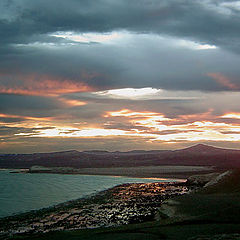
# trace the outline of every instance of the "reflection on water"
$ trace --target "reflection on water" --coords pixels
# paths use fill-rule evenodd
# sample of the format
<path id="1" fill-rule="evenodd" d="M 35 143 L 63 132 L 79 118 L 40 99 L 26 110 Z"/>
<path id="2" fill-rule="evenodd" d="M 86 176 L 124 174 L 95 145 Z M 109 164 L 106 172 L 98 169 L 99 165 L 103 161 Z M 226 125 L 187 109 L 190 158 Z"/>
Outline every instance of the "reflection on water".
<path id="1" fill-rule="evenodd" d="M 79 175 L 42 174 L 19 174 L 11 173 L 8 171 L 0 171 L 0 217 L 8 216 L 17 213 L 46 207 L 70 200 L 79 198 L 123 183 L 148 182 L 167 181 L 160 179 L 149 179 L 133 178 L 121 177 L 101 176 Z"/>

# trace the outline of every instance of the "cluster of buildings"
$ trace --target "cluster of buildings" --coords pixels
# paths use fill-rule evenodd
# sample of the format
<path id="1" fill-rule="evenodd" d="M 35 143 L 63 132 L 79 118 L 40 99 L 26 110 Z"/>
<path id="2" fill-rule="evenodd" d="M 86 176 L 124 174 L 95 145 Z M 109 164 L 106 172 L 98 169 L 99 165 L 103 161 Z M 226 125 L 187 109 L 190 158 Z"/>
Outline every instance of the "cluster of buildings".
<path id="1" fill-rule="evenodd" d="M 80 229 L 116 226 L 127 224 L 136 223 L 155 220 L 156 213 L 161 205 L 162 201 L 171 197 L 178 195 L 184 194 L 189 190 L 184 184 L 174 183 L 135 183 L 120 185 L 102 192 L 91 198 L 89 202 L 85 200 L 83 205 L 80 199 L 72 202 L 68 207 L 64 207 L 61 205 L 54 207 L 54 210 L 51 209 L 43 214 L 33 214 L 29 217 L 25 219 L 20 217 L 5 219 L 4 224 L 1 224 L 0 231 L 0 236 L 7 235 L 34 233 L 43 233 L 51 231 Z"/>

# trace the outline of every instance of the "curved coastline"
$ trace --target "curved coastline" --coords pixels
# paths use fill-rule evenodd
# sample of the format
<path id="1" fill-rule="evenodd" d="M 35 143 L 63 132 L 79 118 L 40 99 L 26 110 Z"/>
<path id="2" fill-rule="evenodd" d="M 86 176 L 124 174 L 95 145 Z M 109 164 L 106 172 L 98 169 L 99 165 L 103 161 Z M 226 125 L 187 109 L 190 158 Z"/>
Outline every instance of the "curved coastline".
<path id="1" fill-rule="evenodd" d="M 11 197 L 13 196 L 10 191 L 16 192 L 14 199 L 18 199 L 26 202 L 27 206 L 31 206 L 32 208 L 17 205 L 11 210 L 6 212 L 2 211 L 0 218 L 8 217 L 21 214 L 24 214 L 31 211 L 36 211 L 51 208 L 63 204 L 98 194 L 100 192 L 105 191 L 119 185 L 126 183 L 172 182 L 181 182 L 184 180 L 161 178 L 138 178 L 130 176 L 116 176 L 94 175 L 79 174 L 79 178 L 78 176 L 70 174 L 35 173 L 31 176 L 14 174 L 12 176 L 12 169 L 6 169 L 7 174 L 1 175 L 1 178 L 3 182 L 3 186 L 7 190 L 6 194 L 2 195 L 2 210 L 9 205 L 6 200 L 7 205 L 5 205 L 4 198 L 11 201 Z M 39 204 L 31 204 L 31 199 L 36 202 L 36 197 L 45 192 L 47 197 L 49 192 L 50 194 L 47 201 Z M 72 184 L 68 191 L 64 191 L 65 187 L 72 182 Z M 24 199 L 19 199 L 20 195 L 18 194 L 25 195 Z M 41 182 L 40 190 L 38 192 L 38 184 Z M 17 189 L 22 189 L 22 188 L 28 191 L 20 191 Z M 51 188 L 50 192 L 45 189 L 49 189 L 49 183 Z M 66 182 L 66 184 L 62 185 L 62 181 Z M 16 186 L 15 182 L 21 183 Z M 94 184 L 95 181 L 99 182 L 98 184 Z M 33 191 L 33 194 L 27 194 L 29 193 Z M 29 201 L 31 205 L 27 205 Z M 64 197 L 68 195 L 68 198 Z M 87 185 L 83 184 L 86 182 Z"/>
<path id="2" fill-rule="evenodd" d="M 192 166 L 188 165 L 184 166 L 178 165 L 145 166 L 129 167 L 111 167 L 93 168 L 95 167 L 89 168 L 82 168 L 60 167 L 47 167 L 35 165 L 29 168 L 29 170 L 18 171 L 14 171 L 14 173 L 20 172 L 20 173 L 24 172 L 29 173 L 43 173 L 62 174 L 85 175 L 113 176 L 117 176 L 137 178 L 153 178 L 157 179 L 161 178 L 174 179 L 179 180 L 188 178 L 188 177 L 197 173 L 202 173 L 200 174 L 208 173 L 213 171 L 213 167 L 207 166 Z"/>
<path id="3" fill-rule="evenodd" d="M 6 217 L 0 219 L 1 227 L 0 232 L 3 234 L 19 234 L 31 232 L 38 232 L 42 233 L 50 231 L 63 230 L 67 230 L 102 227 L 117 226 L 132 223 L 143 222 L 153 220 L 157 209 L 163 200 L 177 195 L 186 193 L 187 189 L 185 187 L 184 183 L 176 182 L 156 182 L 154 183 L 131 183 L 121 184 L 87 196 L 55 205 L 50 207 Z"/>

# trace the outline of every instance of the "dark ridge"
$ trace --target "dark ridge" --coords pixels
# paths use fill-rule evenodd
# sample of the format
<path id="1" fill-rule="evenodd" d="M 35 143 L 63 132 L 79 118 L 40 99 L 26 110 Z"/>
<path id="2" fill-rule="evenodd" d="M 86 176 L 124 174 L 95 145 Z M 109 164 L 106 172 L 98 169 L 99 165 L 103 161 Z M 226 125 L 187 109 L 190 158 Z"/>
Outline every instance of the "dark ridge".
<path id="1" fill-rule="evenodd" d="M 105 150 L 87 150 L 82 152 L 89 153 L 93 153 L 91 152 L 100 153 L 109 153 L 109 151 Z"/>
<path id="2" fill-rule="evenodd" d="M 135 150 L 127 152 L 111 152 L 99 150 L 96 150 L 80 152 L 73 150 L 59 152 L 26 154 L 12 154 L 0 155 L 0 168 L 28 168 L 35 165 L 50 167 L 62 167 L 85 168 L 112 167 L 126 167 L 149 166 L 174 165 L 189 166 L 189 165 L 196 166 L 214 166 L 220 169 L 240 168 L 240 150 L 226 149 L 200 144 L 198 144 L 187 148 L 173 151 L 171 150 L 154 150 L 150 151 L 140 150 Z"/>
<path id="3" fill-rule="evenodd" d="M 195 153 L 200 152 L 207 152 L 222 151 L 220 152 L 225 151 L 240 151 L 240 150 L 234 149 L 228 149 L 217 147 L 212 146 L 203 144 L 196 144 L 198 145 L 194 145 L 183 149 L 177 150 L 174 151 L 182 151 L 197 152 Z"/>
<path id="4" fill-rule="evenodd" d="M 196 145 L 195 145 L 188 147 L 184 149 L 176 150 L 177 151 L 190 151 L 197 152 L 204 151 L 204 152 L 208 151 L 212 151 L 225 150 L 223 149 L 212 146 L 203 144 L 198 144 Z"/>

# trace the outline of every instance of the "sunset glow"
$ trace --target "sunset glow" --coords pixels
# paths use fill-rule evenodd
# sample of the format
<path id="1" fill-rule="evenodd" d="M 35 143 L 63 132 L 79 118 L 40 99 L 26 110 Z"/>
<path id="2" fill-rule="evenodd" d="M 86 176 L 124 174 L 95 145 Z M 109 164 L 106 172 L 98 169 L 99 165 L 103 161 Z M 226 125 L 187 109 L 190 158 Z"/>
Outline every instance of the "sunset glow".
<path id="1" fill-rule="evenodd" d="M 223 118 L 227 118 L 240 119 L 240 113 L 228 113 L 222 116 L 220 117 Z"/>
<path id="2" fill-rule="evenodd" d="M 138 149 L 152 150 L 185 148 L 191 144 L 199 143 L 232 148 L 240 148 L 240 86 L 239 3 L 231 1 L 161 1 L 153 0 L 148 4 L 145 0 L 131 1 L 112 1 L 106 0 L 90 2 L 86 1 L 61 1 L 57 5 L 51 1 L 14 1 L 2 0 L 0 4 L 1 13 L 0 18 L 1 47 L 0 64 L 0 153 L 24 153 L 54 151 L 74 149 L 78 150 L 95 149 L 114 151 L 122 151 Z M 196 11 L 198 25 L 192 17 Z"/>
<path id="3" fill-rule="evenodd" d="M 124 109 L 119 111 L 113 112 L 109 112 L 105 115 L 103 116 L 108 117 L 108 116 L 119 117 L 134 117 L 132 118 L 139 117 L 147 117 L 155 115 L 157 115 L 157 113 L 147 112 L 134 112 L 130 110 L 126 109 Z"/>
<path id="4" fill-rule="evenodd" d="M 63 94 L 78 92 L 83 92 L 91 90 L 85 83 L 77 83 L 70 80 L 60 78 L 60 79 L 51 76 L 43 75 L 30 74 L 28 75 L 22 74 L 17 78 L 20 78 L 19 83 L 17 84 L 13 82 L 11 85 L 11 83 L 17 76 L 2 74 L 4 75 L 0 75 L 1 80 L 0 83 L 0 93 L 5 94 L 3 93 L 12 94 L 32 95 L 43 96 L 55 96 Z M 88 77 L 83 71 L 82 78 L 89 78 L 94 77 L 90 73 Z M 4 82 L 8 82 L 8 86 L 4 86 Z M 7 81 L 10 77 L 11 81 Z"/>
<path id="5" fill-rule="evenodd" d="M 109 124 L 104 123 L 95 128 L 86 126 L 82 127 L 76 127 L 76 123 L 68 126 L 68 127 L 61 125 L 51 125 L 51 121 L 45 122 L 46 119 L 37 119 L 41 122 L 37 125 L 30 127 L 33 120 L 38 120 L 34 118 L 23 118 L 26 120 L 21 124 L 16 125 L 15 123 L 7 125 L 10 127 L 22 127 L 26 130 L 23 132 L 15 133 L 15 136 L 26 138 L 34 138 L 38 137 L 45 138 L 91 138 L 98 137 L 102 138 L 107 137 L 114 137 L 116 138 L 121 136 L 138 138 L 148 142 L 157 142 L 157 141 L 169 143 L 176 143 L 180 141 L 194 142 L 203 141 L 223 141 L 236 142 L 240 140 L 240 125 L 237 124 L 227 123 L 219 121 L 221 118 L 236 117 L 236 115 L 228 114 L 224 115 L 220 118 L 211 118 L 215 121 L 207 121 L 203 120 L 199 121 L 195 121 L 195 115 L 192 115 L 192 122 L 190 116 L 188 116 L 188 122 L 184 123 L 185 118 L 183 116 L 176 119 L 174 118 L 168 118 L 161 113 L 153 112 L 136 112 L 129 109 L 123 109 L 119 111 L 105 113 L 104 117 L 106 121 L 110 120 Z M 130 127 L 128 129 L 114 128 L 113 122 L 120 117 L 124 119 L 120 120 L 125 123 L 125 125 Z M 18 117 L 20 116 L 5 115 L 1 114 L 0 117 Z"/>
<path id="6" fill-rule="evenodd" d="M 127 98 L 131 99 L 144 97 L 151 96 L 160 92 L 161 91 L 160 89 L 150 88 L 142 88 L 138 89 L 130 88 L 125 88 L 121 89 L 117 89 L 109 90 L 105 91 L 97 92 L 95 94 L 103 96 L 107 96 L 115 98 Z"/>

